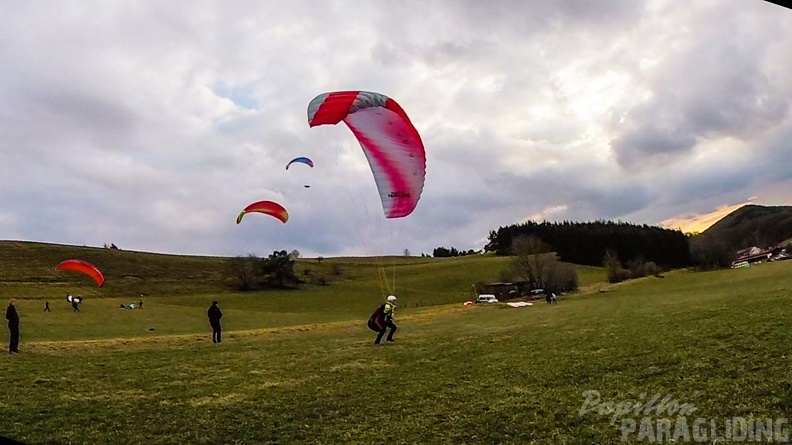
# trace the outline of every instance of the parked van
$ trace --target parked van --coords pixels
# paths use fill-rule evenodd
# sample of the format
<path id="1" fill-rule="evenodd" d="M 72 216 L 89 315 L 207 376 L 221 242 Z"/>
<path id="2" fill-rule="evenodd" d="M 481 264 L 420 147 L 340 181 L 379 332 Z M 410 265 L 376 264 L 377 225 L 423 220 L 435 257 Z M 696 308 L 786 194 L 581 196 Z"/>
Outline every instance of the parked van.
<path id="1" fill-rule="evenodd" d="M 495 295 L 491 294 L 480 294 L 477 299 L 475 303 L 497 303 L 499 302 Z"/>

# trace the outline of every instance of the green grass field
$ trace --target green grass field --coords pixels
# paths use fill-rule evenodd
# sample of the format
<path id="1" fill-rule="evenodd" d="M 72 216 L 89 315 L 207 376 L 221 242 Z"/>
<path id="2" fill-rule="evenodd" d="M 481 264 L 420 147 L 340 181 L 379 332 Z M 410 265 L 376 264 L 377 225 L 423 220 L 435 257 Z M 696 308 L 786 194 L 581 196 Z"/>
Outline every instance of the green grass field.
<path id="1" fill-rule="evenodd" d="M 778 418 L 792 411 L 792 373 L 789 369 L 792 340 L 792 261 L 706 273 L 679 271 L 616 285 L 603 284 L 604 274 L 599 268 L 580 268 L 582 290 L 551 306 L 541 303 L 518 309 L 500 305 L 463 307 L 474 281 L 495 281 L 506 259 L 486 256 L 448 259 L 392 258 L 381 260 L 389 274 L 396 270 L 396 292 L 404 306 L 397 311 L 397 343 L 375 346 L 364 321 L 381 298 L 373 259 L 351 258 L 300 261 L 300 266 L 332 277 L 330 286 L 307 286 L 298 291 L 240 293 L 227 289 L 221 259 L 169 256 L 23 243 L 0 243 L 0 297 L 17 297 L 22 321 L 21 354 L 1 356 L 0 369 L 5 380 L 0 405 L 0 434 L 28 443 L 77 444 L 437 444 L 620 443 L 620 424 L 597 412 L 579 413 L 587 390 L 599 391 L 602 400 L 638 400 L 641 394 L 673 394 L 674 400 L 696 406 L 695 418 Z M 77 275 L 54 274 L 51 270 L 67 254 L 99 262 L 109 278 L 105 288 L 97 289 Z M 204 312 L 213 298 L 221 301 L 225 334 L 223 344 L 212 345 Z M 87 296 L 80 313 L 73 313 L 62 297 L 66 291 Z M 139 292 L 147 292 L 144 310 L 121 310 L 118 304 L 139 300 Z M 53 313 L 43 313 L 43 297 L 50 297 Z M 339 264 L 344 273 L 332 276 L 332 264 Z"/>

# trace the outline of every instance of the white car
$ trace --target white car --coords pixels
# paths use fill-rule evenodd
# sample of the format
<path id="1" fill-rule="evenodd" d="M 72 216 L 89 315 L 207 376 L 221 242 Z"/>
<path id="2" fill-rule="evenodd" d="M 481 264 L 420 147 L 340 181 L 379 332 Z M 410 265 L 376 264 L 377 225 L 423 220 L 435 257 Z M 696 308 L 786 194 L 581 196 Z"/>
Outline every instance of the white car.
<path id="1" fill-rule="evenodd" d="M 477 299 L 475 303 L 497 303 L 499 302 L 495 295 L 491 294 L 480 294 Z"/>

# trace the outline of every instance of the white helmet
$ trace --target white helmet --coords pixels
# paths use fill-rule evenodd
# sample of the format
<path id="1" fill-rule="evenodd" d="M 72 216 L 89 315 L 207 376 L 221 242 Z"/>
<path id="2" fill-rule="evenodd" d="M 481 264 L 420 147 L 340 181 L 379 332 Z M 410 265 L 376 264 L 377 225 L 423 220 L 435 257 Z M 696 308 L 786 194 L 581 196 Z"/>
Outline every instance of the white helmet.
<path id="1" fill-rule="evenodd" d="M 387 301 L 391 303 L 395 303 L 396 301 L 396 297 L 394 295 L 390 295 L 387 297 Z"/>

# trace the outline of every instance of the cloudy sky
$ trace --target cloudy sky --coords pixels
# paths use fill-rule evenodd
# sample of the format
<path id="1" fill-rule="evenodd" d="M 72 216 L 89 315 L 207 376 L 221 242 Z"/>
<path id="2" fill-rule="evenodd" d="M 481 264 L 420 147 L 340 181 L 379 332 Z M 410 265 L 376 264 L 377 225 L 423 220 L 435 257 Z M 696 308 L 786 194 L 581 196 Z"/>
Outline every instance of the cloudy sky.
<path id="1" fill-rule="evenodd" d="M 699 230 L 709 214 L 749 202 L 768 205 L 792 204 L 792 11 L 761 0 L 561 0 L 552 2 L 455 0 L 369 2 L 355 1 L 27 1 L 0 0 L 0 238 L 95 246 L 114 243 L 123 249 L 170 253 L 212 255 L 268 254 L 277 249 L 298 250 L 304 255 L 431 253 L 434 246 L 481 249 L 490 230 L 529 219 L 576 220 L 611 219 Z M 337 90 L 368 90 L 386 94 L 401 104 L 422 136 L 427 154 L 427 174 L 422 197 L 414 213 L 402 219 L 385 219 L 371 172 L 361 148 L 345 125 L 308 128 L 306 104 L 319 93 Z M 287 225 L 264 215 L 249 215 L 237 226 L 234 218 L 249 202 L 275 199 L 291 213 Z M 283 168 L 295 156 L 310 156 L 316 168 Z"/>

